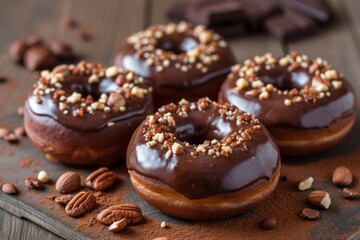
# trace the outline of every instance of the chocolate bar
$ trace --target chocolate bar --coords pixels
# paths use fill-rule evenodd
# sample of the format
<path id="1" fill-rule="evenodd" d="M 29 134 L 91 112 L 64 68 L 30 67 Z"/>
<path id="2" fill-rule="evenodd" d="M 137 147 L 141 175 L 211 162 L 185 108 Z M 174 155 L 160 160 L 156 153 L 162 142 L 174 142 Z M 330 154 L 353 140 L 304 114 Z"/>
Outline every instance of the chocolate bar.
<path id="1" fill-rule="evenodd" d="M 328 22 L 330 19 L 331 15 L 329 7 L 324 1 L 320 0 L 281 0 L 284 4 L 301 13 L 318 21 L 323 22 Z"/>
<path id="2" fill-rule="evenodd" d="M 225 25 L 231 23 L 235 23 L 244 22 L 245 18 L 244 14 L 243 5 L 244 5 L 242 1 L 230 0 L 225 0 L 221 1 L 215 0 L 202 0 L 193 6 L 188 8 L 186 15 L 189 20 L 195 24 L 203 24 L 212 27 L 221 25 Z"/>
<path id="3" fill-rule="evenodd" d="M 291 10 L 286 10 L 285 14 L 272 17 L 266 21 L 266 29 L 273 35 L 279 39 L 283 42 L 287 42 L 295 40 L 308 35 L 316 30 L 317 26 L 315 22 L 310 18 L 301 14 Z"/>

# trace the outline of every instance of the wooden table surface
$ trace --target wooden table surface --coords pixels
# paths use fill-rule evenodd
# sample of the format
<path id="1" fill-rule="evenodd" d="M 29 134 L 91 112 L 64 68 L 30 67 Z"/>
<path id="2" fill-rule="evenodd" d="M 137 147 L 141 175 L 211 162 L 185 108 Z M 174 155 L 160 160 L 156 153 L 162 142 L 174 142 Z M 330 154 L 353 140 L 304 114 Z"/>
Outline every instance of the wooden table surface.
<path id="1" fill-rule="evenodd" d="M 100 62 L 106 65 L 110 65 L 120 44 L 129 34 L 138 31 L 151 24 L 166 22 L 165 11 L 175 0 L 108 0 L 104 1 L 88 0 L 60 0 L 56 1 L 40 0 L 0 0 L 0 75 L 9 76 L 14 87 L 23 90 L 31 88 L 33 74 L 21 67 L 10 63 L 8 56 L 8 47 L 13 40 L 33 34 L 42 36 L 46 41 L 57 40 L 63 40 L 70 43 L 81 57 L 90 61 Z M 342 71 L 348 79 L 356 79 L 360 76 L 360 18 L 359 14 L 360 6 L 360 0 L 331 0 L 330 2 L 336 16 L 336 21 L 329 26 L 323 28 L 315 35 L 288 45 L 282 44 L 267 34 L 261 34 L 239 38 L 230 41 L 232 47 L 236 56 L 239 61 L 267 52 L 271 52 L 275 55 L 280 55 L 290 50 L 295 50 L 313 57 L 322 57 L 326 59 L 336 68 Z M 63 239 L 27 220 L 16 217 L 0 208 L 0 239 Z M 80 41 L 76 30 L 65 30 L 62 25 L 62 20 L 68 18 L 74 18 L 94 35 L 94 40 L 87 42 Z M 1 92 L 0 99 L 0 115 L 13 114 L 16 110 L 13 105 L 9 106 L 6 102 L 15 102 L 20 106 L 25 99 L 11 91 Z M 360 92 L 360 81 L 354 80 L 353 84 L 358 96 Z"/>

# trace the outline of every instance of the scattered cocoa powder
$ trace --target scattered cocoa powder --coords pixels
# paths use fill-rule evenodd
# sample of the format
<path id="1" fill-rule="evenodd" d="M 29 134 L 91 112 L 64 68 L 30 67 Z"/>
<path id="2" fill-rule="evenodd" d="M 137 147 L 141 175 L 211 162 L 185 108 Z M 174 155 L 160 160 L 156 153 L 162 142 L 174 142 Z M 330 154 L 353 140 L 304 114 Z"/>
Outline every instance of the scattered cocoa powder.
<path id="1" fill-rule="evenodd" d="M 26 168 L 28 167 L 33 163 L 34 159 L 32 157 L 28 157 L 24 159 L 19 162 L 19 166 L 22 168 Z"/>

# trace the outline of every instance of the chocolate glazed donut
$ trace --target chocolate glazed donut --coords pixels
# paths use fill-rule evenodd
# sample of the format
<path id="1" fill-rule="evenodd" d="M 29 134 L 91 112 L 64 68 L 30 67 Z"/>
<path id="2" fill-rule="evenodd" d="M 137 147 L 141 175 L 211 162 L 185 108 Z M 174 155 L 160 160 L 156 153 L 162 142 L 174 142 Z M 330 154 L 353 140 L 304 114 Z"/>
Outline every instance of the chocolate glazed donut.
<path id="1" fill-rule="evenodd" d="M 261 123 L 251 115 L 243 112 L 229 104 L 221 105 L 211 101 L 207 98 L 203 98 L 194 103 L 183 100 L 178 105 L 170 104 L 159 108 L 158 112 L 148 117 L 136 130 L 129 144 L 127 155 L 127 165 L 133 186 L 142 198 L 161 211 L 170 215 L 189 220 L 210 220 L 227 218 L 238 215 L 254 207 L 260 202 L 269 196 L 277 184 L 280 172 L 280 157 L 277 145 L 269 133 Z"/>
<path id="2" fill-rule="evenodd" d="M 41 76 L 35 85 L 32 93 L 28 98 L 25 104 L 24 122 L 27 134 L 37 148 L 44 153 L 49 160 L 75 165 L 109 165 L 125 157 L 127 145 L 134 130 L 145 118 L 149 114 L 153 113 L 152 93 L 152 87 L 140 77 L 129 71 L 122 72 L 116 67 L 105 68 L 99 64 L 94 64 L 83 61 L 76 65 L 60 65 L 51 72 L 46 70 L 41 72 Z"/>
<path id="3" fill-rule="evenodd" d="M 214 100 L 217 99 L 218 90 L 230 71 L 230 67 L 236 63 L 234 58 L 226 42 L 217 34 L 202 25 L 194 27 L 188 23 L 182 22 L 178 24 L 170 23 L 166 25 L 154 25 L 143 31 L 130 36 L 122 47 L 115 59 L 115 65 L 125 69 L 133 71 L 140 75 L 153 80 L 159 86 L 155 92 L 155 105 L 158 107 L 171 102 L 177 102 L 184 98 L 195 101 L 201 97 L 208 97 Z"/>
<path id="4" fill-rule="evenodd" d="M 341 141 L 351 129 L 355 121 L 355 108 L 356 102 L 355 95 L 349 83 L 344 79 L 343 75 L 334 69 L 324 60 L 320 58 L 312 60 L 305 55 L 299 55 L 295 51 L 286 56 L 276 60 L 269 54 L 245 61 L 243 65 L 237 65 L 232 68 L 232 72 L 222 86 L 219 95 L 219 103 L 228 102 L 256 116 L 268 129 L 278 142 L 282 156 L 298 156 L 314 154 L 331 148 Z"/>

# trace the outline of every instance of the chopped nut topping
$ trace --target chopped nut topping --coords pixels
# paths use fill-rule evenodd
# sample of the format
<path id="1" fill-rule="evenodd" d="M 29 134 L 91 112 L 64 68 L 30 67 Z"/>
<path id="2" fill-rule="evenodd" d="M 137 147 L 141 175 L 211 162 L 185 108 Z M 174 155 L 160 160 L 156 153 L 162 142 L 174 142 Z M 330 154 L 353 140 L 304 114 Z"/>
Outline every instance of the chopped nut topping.
<path id="1" fill-rule="evenodd" d="M 341 88 L 342 84 L 342 82 L 340 81 L 336 81 L 338 80 L 334 81 L 331 82 L 333 87 L 336 89 L 337 89 Z"/>
<path id="2" fill-rule="evenodd" d="M 150 147 L 156 147 L 162 149 L 167 149 L 165 156 L 167 159 L 174 155 L 180 155 L 187 151 L 194 157 L 204 154 L 215 157 L 223 157 L 227 158 L 231 154 L 233 154 L 234 148 L 239 148 L 243 151 L 248 151 L 245 142 L 252 139 L 252 134 L 261 129 L 261 125 L 259 125 L 259 121 L 249 114 L 243 112 L 232 105 L 228 104 L 223 105 L 213 102 L 207 98 L 203 98 L 194 103 L 190 103 L 185 100 L 180 101 L 180 105 L 169 104 L 159 108 L 158 112 L 153 115 L 148 116 L 146 119 L 143 131 L 146 144 Z M 191 144 L 187 142 L 178 142 L 175 132 L 177 119 L 182 118 L 187 118 L 192 111 L 214 111 L 218 116 L 223 118 L 227 121 L 233 121 L 236 125 L 241 126 L 239 130 L 235 130 L 231 135 L 221 140 L 214 139 L 210 140 L 206 140 L 201 144 Z"/>
<path id="3" fill-rule="evenodd" d="M 70 103 L 74 104 L 75 103 L 80 102 L 80 101 L 82 97 L 82 95 L 80 93 L 74 92 L 73 91 L 72 95 L 67 98 L 67 102 Z"/>
<path id="4" fill-rule="evenodd" d="M 172 152 L 176 155 L 178 155 L 182 153 L 183 149 L 183 147 L 179 144 L 175 142 L 172 146 Z"/>
<path id="5" fill-rule="evenodd" d="M 232 67 L 231 72 L 228 77 L 234 80 L 234 90 L 248 97 L 257 97 L 261 100 L 264 100 L 268 98 L 273 94 L 282 95 L 285 106 L 291 106 L 294 104 L 302 102 L 313 103 L 320 99 L 331 96 L 331 90 L 340 88 L 342 85 L 342 74 L 333 69 L 326 61 L 320 58 L 313 60 L 309 59 L 306 55 L 300 55 L 295 52 L 291 52 L 291 53 L 282 58 L 276 59 L 270 54 L 266 54 L 262 56 L 256 56 L 252 59 L 245 60 L 242 65 L 239 64 Z M 301 89 L 296 89 L 296 88 L 284 90 L 278 89 L 274 86 L 263 81 L 262 77 L 259 75 L 259 71 L 266 71 L 277 67 L 281 67 L 285 71 L 293 71 L 300 68 L 307 70 L 312 77 L 310 86 L 306 85 Z M 246 89 L 246 91 L 242 93 L 241 92 Z"/>
<path id="6" fill-rule="evenodd" d="M 89 84 L 98 83 L 99 82 L 99 78 L 98 75 L 94 74 L 89 77 L 88 82 Z"/>
<path id="7" fill-rule="evenodd" d="M 260 101 L 261 100 L 265 100 L 269 98 L 269 93 L 266 91 L 262 92 L 259 96 Z"/>
<path id="8" fill-rule="evenodd" d="M 201 25 L 193 27 L 191 24 L 184 22 L 177 23 L 179 24 L 170 23 L 163 25 L 152 26 L 144 31 L 134 34 L 127 39 L 128 43 L 133 45 L 137 55 L 145 60 L 146 64 L 150 66 L 154 65 L 154 67 L 157 72 L 161 72 L 173 65 L 177 69 L 183 72 L 186 72 L 193 68 L 205 73 L 209 69 L 200 65 L 207 65 L 219 60 L 218 49 L 227 47 L 226 42 L 219 36 L 212 31 L 207 29 L 206 26 Z M 184 54 L 178 54 L 173 52 L 158 48 L 158 42 L 165 36 L 175 34 L 173 33 L 191 35 L 195 38 L 197 38 L 199 42 L 198 46 L 188 51 Z"/>
<path id="9" fill-rule="evenodd" d="M 285 106 L 290 107 L 292 105 L 292 101 L 288 99 L 285 99 L 284 102 Z"/>
<path id="10" fill-rule="evenodd" d="M 148 86 L 144 89 L 144 78 L 140 77 L 129 71 L 123 71 L 114 66 L 107 69 L 100 64 L 85 62 L 87 61 L 82 61 L 76 65 L 61 65 L 55 68 L 52 72 L 45 70 L 41 72 L 38 82 L 34 85 L 33 94 L 39 104 L 43 102 L 42 97 L 47 98 L 51 98 L 55 101 L 61 112 L 66 115 L 71 111 L 73 117 L 83 117 L 86 113 L 95 114 L 97 110 L 109 113 L 112 111 L 117 112 L 123 112 L 127 110 L 126 106 L 127 102 L 131 102 L 133 97 L 139 98 L 143 98 L 152 92 L 152 87 Z M 89 84 L 98 83 L 107 77 L 116 77 L 114 81 L 118 88 L 109 93 L 102 93 L 98 99 L 94 99 L 91 95 L 84 96 L 78 92 L 67 93 L 62 88 L 67 75 L 75 75 L 84 77 L 84 84 Z M 76 106 L 71 106 L 73 104 Z"/>
<path id="11" fill-rule="evenodd" d="M 166 159 L 169 159 L 172 155 L 172 151 L 170 150 L 168 150 L 165 155 Z"/>
<path id="12" fill-rule="evenodd" d="M 116 66 L 112 66 L 112 67 L 107 68 L 105 74 L 105 75 L 107 78 L 111 78 L 117 76 L 119 74 L 119 70 Z"/>

